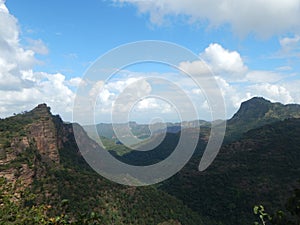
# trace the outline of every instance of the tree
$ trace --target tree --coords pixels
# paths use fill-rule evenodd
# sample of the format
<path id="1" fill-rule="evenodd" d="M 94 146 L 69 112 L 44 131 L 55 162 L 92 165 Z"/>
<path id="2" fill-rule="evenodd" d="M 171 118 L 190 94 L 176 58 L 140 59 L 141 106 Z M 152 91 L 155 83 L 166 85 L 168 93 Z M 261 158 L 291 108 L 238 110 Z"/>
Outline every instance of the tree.
<path id="1" fill-rule="evenodd" d="M 285 212 L 280 210 L 271 215 L 267 213 L 262 205 L 254 207 L 254 214 L 258 216 L 259 218 L 259 222 L 254 222 L 255 225 L 260 225 L 258 224 L 266 225 L 270 224 L 275 225 L 300 225 L 300 189 L 295 189 L 293 194 L 288 200 L 286 204 L 286 206 L 287 212 Z"/>

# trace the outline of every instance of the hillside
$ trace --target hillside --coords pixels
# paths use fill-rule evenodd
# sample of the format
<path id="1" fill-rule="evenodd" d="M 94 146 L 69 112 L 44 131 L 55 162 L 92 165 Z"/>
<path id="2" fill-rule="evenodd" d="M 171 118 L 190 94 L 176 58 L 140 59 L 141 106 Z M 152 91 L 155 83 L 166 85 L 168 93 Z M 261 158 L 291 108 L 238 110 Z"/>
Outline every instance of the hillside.
<path id="1" fill-rule="evenodd" d="M 255 97 L 242 103 L 239 109 L 232 118 L 227 121 L 226 139 L 227 143 L 229 141 L 235 140 L 242 136 L 242 134 L 252 129 L 257 128 L 261 126 L 275 122 L 284 120 L 290 118 L 300 118 L 300 105 L 294 104 L 290 104 L 286 105 L 279 103 L 273 103 L 261 97 Z"/>
<path id="2" fill-rule="evenodd" d="M 285 208 L 285 203 L 290 194 L 295 187 L 299 186 L 298 180 L 300 179 L 300 119 L 287 119 L 260 127 L 249 131 L 239 140 L 231 143 L 222 147 L 219 154 L 213 163 L 206 171 L 202 172 L 196 171 L 200 158 L 196 157 L 181 171 L 176 175 L 164 183 L 160 188 L 170 194 L 180 199 L 190 207 L 200 213 L 215 219 L 223 224 L 229 225 L 238 223 L 241 224 L 250 224 L 250 221 L 254 221 L 252 210 L 253 206 L 259 204 L 265 205 L 267 209 L 274 211 Z"/>
<path id="3" fill-rule="evenodd" d="M 258 128 L 268 124 L 270 124 L 292 118 L 300 118 L 300 105 L 294 104 L 284 105 L 280 103 L 273 103 L 261 97 L 255 97 L 242 103 L 241 106 L 231 119 L 227 120 L 226 131 L 223 144 L 228 144 L 243 137 L 244 134 L 250 130 Z M 152 146 L 152 142 L 154 142 L 158 139 L 163 139 L 162 143 L 151 151 L 144 152 L 138 151 L 130 151 L 130 149 L 125 149 L 124 145 L 117 146 L 112 144 L 108 144 L 108 149 L 117 157 L 122 161 L 135 165 L 147 165 L 158 162 L 170 155 L 177 144 L 180 136 L 180 130 L 177 132 L 168 132 L 165 138 L 161 138 L 165 134 L 160 134 L 152 139 L 142 142 L 140 148 L 148 149 L 148 146 Z M 199 141 L 194 155 L 202 155 L 210 134 L 210 122 L 199 121 L 200 127 Z M 199 133 L 197 130 L 192 128 L 196 125 L 192 123 L 189 127 L 186 122 L 181 129 L 187 129 L 191 137 Z M 171 127 L 171 123 L 167 125 Z M 120 151 L 123 154 L 119 154 Z"/>
<path id="4" fill-rule="evenodd" d="M 28 218 L 35 218 L 32 209 L 44 205 L 42 216 L 46 213 L 50 217 L 63 213 L 69 216 L 69 221 L 74 221 L 83 215 L 89 215 L 93 212 L 99 215 L 98 224 L 157 224 L 169 221 L 175 224 L 203 224 L 201 217 L 175 198 L 164 192 L 151 187 L 137 188 L 118 185 L 103 178 L 92 170 L 84 161 L 77 148 L 72 129 L 72 124 L 63 123 L 59 116 L 53 116 L 50 112 L 50 108 L 42 104 L 31 111 L 8 118 L 0 120 L 0 138 L 1 142 L 0 151 L 1 155 L 0 168 L 0 177 L 6 178 L 2 183 L 1 202 L 6 202 L 0 206 L 1 213 L 0 224 L 6 224 L 10 221 L 19 224 L 32 224 L 28 221 L 21 220 L 23 214 L 29 213 Z M 13 204 L 21 204 L 21 210 L 13 213 L 9 211 L 16 208 Z M 8 199 L 10 191 L 14 195 L 19 193 L 20 201 L 14 198 Z M 83 133 L 82 139 L 89 143 L 96 144 Z M 24 192 L 34 197 L 22 199 Z M 23 208 L 29 210 L 24 212 Z M 20 216 L 16 217 L 15 213 Z"/>

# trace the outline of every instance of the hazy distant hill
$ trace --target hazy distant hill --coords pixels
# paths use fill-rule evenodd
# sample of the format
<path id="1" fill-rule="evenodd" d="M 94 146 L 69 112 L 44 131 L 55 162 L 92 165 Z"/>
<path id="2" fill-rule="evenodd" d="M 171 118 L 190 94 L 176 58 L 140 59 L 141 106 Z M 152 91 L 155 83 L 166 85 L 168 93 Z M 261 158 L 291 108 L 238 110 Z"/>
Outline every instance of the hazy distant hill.
<path id="1" fill-rule="evenodd" d="M 267 124 L 271 124 L 278 121 L 282 121 L 289 118 L 300 118 L 300 105 L 292 104 L 288 105 L 284 105 L 280 103 L 273 103 L 261 97 L 255 97 L 242 103 L 240 109 L 235 113 L 233 117 L 227 121 L 226 135 L 224 141 L 225 144 L 239 139 L 248 131 L 262 126 Z M 147 152 L 124 150 L 122 152 L 122 157 L 119 157 L 122 161 L 136 165 L 148 165 L 159 161 L 169 156 L 178 142 L 180 135 L 180 130 L 177 132 L 169 132 L 163 142 L 159 146 L 152 150 Z M 202 154 L 210 135 L 210 122 L 200 121 L 200 128 L 199 141 L 196 152 L 197 155 Z M 154 138 L 141 143 L 140 148 L 149 148 L 146 146 L 151 146 L 156 139 L 160 139 L 163 134 L 157 133 L 158 136 L 154 137 Z M 191 136 L 198 134 L 197 130 L 192 128 L 196 127 L 194 121 L 188 126 L 186 122 L 182 129 L 187 129 Z M 122 147 L 114 146 L 110 145 L 111 148 L 108 150 L 114 151 L 117 155 Z M 172 127 L 170 123 L 168 126 Z"/>
<path id="2" fill-rule="evenodd" d="M 264 125 L 290 118 L 300 118 L 300 105 L 296 104 L 290 104 L 286 105 L 279 103 L 273 103 L 261 97 L 255 97 L 242 103 L 239 109 L 231 119 L 227 120 L 226 140 L 230 141 L 240 137 L 244 133 L 251 129 L 257 128 Z M 198 121 L 185 121 L 181 123 L 166 123 L 165 125 L 158 123 L 151 125 L 152 131 L 154 134 L 158 134 L 166 132 L 169 133 L 178 133 L 181 129 L 194 128 L 199 124 L 205 133 L 210 126 L 210 122 L 200 120 Z M 135 122 L 128 122 L 130 123 L 116 124 L 114 125 L 121 130 L 126 130 L 125 128 L 129 126 L 131 131 L 137 138 L 144 139 L 148 138 L 151 134 L 148 124 L 139 124 Z M 117 142 L 117 138 L 114 131 L 112 124 L 106 123 L 101 123 L 96 125 L 96 127 L 99 136 L 111 139 Z M 88 134 L 92 133 L 91 130 L 95 129 L 94 125 L 84 126 L 84 128 Z M 162 129 L 166 126 L 166 130 Z M 96 139 L 95 137 L 91 137 Z"/>
<path id="3" fill-rule="evenodd" d="M 171 123 L 169 122 L 165 124 L 161 123 L 155 123 L 150 125 L 148 124 L 139 124 L 132 121 L 128 123 L 119 123 L 114 125 L 120 132 L 126 140 L 130 143 L 130 139 L 126 139 L 127 134 L 128 133 L 124 132 L 128 126 L 133 135 L 141 140 L 149 138 L 151 135 L 158 135 L 161 133 L 178 133 L 182 129 L 189 128 L 193 128 L 198 126 L 198 124 L 202 126 L 209 126 L 209 122 L 202 120 L 197 121 L 185 121 L 181 123 Z M 87 133 L 93 139 L 97 140 L 98 136 L 107 138 L 112 140 L 118 143 L 118 139 L 116 136 L 113 125 L 109 123 L 100 123 L 96 125 L 97 133 L 98 131 L 97 137 L 93 137 L 93 131 L 95 127 L 94 125 L 87 125 L 83 126 Z M 151 131 L 150 129 L 151 126 Z"/>

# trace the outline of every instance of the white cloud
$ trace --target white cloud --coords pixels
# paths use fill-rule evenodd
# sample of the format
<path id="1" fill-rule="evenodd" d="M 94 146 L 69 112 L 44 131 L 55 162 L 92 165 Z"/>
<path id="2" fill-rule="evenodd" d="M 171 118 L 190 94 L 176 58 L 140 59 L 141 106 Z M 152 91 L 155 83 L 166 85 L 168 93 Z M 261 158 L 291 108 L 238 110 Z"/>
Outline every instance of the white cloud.
<path id="1" fill-rule="evenodd" d="M 291 71 L 293 68 L 290 66 L 280 66 L 282 67 L 278 67 L 274 70 L 279 71 Z"/>
<path id="2" fill-rule="evenodd" d="M 297 81 L 287 82 L 281 85 L 284 87 L 284 88 L 290 92 L 290 94 L 294 100 L 293 102 L 296 103 L 300 104 L 300 94 L 299 90 L 300 84 L 300 80 L 295 80 Z"/>
<path id="3" fill-rule="evenodd" d="M 295 35 L 295 36 L 291 38 L 292 37 L 286 37 L 279 40 L 280 42 L 280 44 L 284 51 L 290 51 L 294 49 L 296 47 L 297 47 L 300 41 L 300 37 L 299 35 Z"/>
<path id="4" fill-rule="evenodd" d="M 125 71 L 119 71 L 123 74 L 121 79 L 113 79 L 109 81 L 99 89 L 97 89 L 97 113 L 96 118 L 105 118 L 105 120 L 110 121 L 109 116 L 112 112 L 122 115 L 123 119 L 123 113 L 126 112 L 131 115 L 133 120 L 146 121 L 154 117 L 164 117 L 166 121 L 174 120 L 174 118 L 179 118 L 174 107 L 181 109 L 187 116 L 191 109 L 189 104 L 186 100 L 185 96 L 175 88 L 176 84 L 179 90 L 184 90 L 189 97 L 190 87 L 195 87 L 189 78 L 183 75 L 184 79 L 180 74 L 162 73 L 151 73 L 151 78 L 149 78 L 149 73 L 141 73 Z M 180 82 L 178 79 L 172 80 L 173 74 L 176 78 L 181 77 Z M 153 76 L 157 77 L 159 79 L 153 79 Z M 205 115 L 209 118 L 209 112 Z M 200 100 L 198 95 L 196 100 Z M 171 105 L 170 103 L 175 104 L 175 106 Z M 165 79 L 164 83 L 161 79 Z"/>
<path id="5" fill-rule="evenodd" d="M 36 106 L 38 103 L 45 102 L 50 105 L 55 113 L 59 113 L 67 119 L 70 119 L 70 115 L 72 111 L 72 105 L 74 97 L 74 93 L 66 86 L 64 85 L 65 77 L 61 74 L 34 73 L 31 74 L 34 76 L 35 82 L 33 87 L 27 88 L 24 87 L 20 90 L 0 90 L 0 106 L 6 109 L 2 113 L 10 115 L 15 112 L 19 112 L 24 110 L 28 110 Z"/>
<path id="6" fill-rule="evenodd" d="M 136 82 L 139 80 L 143 78 L 142 74 L 138 74 L 134 76 L 136 77 L 130 77 L 130 73 L 127 75 L 125 74 L 129 72 L 127 71 L 126 71 L 123 76 L 125 75 L 125 79 L 122 79 L 111 82 L 109 82 L 106 84 L 109 89 L 116 91 L 121 92 L 127 87 L 133 87 L 135 86 L 131 84 L 137 83 Z"/>
<path id="7" fill-rule="evenodd" d="M 17 19 L 9 13 L 9 11 L 5 5 L 3 0 L 0 0 L 0 85 L 0 117 L 5 117 L 22 111 L 31 109 L 40 103 L 45 102 L 52 107 L 54 113 L 60 113 L 66 120 L 70 120 L 74 96 L 74 94 L 67 85 L 68 84 L 74 83 L 74 80 L 68 81 L 63 74 L 58 73 L 54 74 L 33 71 L 33 67 L 38 63 L 35 54 L 48 54 L 48 49 L 41 40 L 28 40 L 29 46 L 22 46 L 19 41 L 20 35 Z"/>
<path id="8" fill-rule="evenodd" d="M 231 51 L 216 43 L 212 43 L 203 51 L 205 52 L 200 53 L 200 57 L 204 61 L 182 62 L 179 64 L 179 68 L 188 73 L 195 75 L 202 75 L 209 74 L 212 76 L 216 75 L 217 76 L 222 76 L 222 77 L 236 82 L 245 79 L 246 74 L 248 70 L 247 66 L 245 65 L 241 56 L 237 51 Z"/>
<path id="9" fill-rule="evenodd" d="M 246 75 L 246 80 L 253 83 L 257 83 L 272 82 L 270 83 L 281 81 L 279 80 L 283 79 L 283 75 L 280 74 L 276 72 L 272 71 L 249 71 Z"/>
<path id="10" fill-rule="evenodd" d="M 97 97 L 97 96 L 102 88 L 104 87 L 104 81 L 96 81 L 98 82 L 94 83 L 92 88 L 90 89 L 89 94 L 90 97 Z"/>
<path id="11" fill-rule="evenodd" d="M 32 39 L 27 39 L 27 41 L 29 45 L 27 48 L 32 50 L 33 51 L 38 54 L 45 55 L 49 53 L 49 51 L 47 47 L 44 42 L 40 39 L 36 40 Z"/>
<path id="12" fill-rule="evenodd" d="M 211 74 L 211 70 L 210 72 L 208 65 L 203 61 L 202 61 L 198 60 L 200 61 L 195 61 L 191 62 L 187 61 L 188 62 L 182 62 L 179 64 L 179 68 L 183 71 L 189 74 L 194 75 L 200 75 Z"/>
<path id="13" fill-rule="evenodd" d="M 248 89 L 254 93 L 255 93 L 255 95 L 263 96 L 268 99 L 275 102 L 276 101 L 287 104 L 288 103 L 293 103 L 294 101 L 288 89 L 281 85 L 278 85 L 266 83 L 264 84 L 256 84 L 251 86 L 250 85 Z"/>
<path id="14" fill-rule="evenodd" d="M 246 90 L 242 88 L 241 89 L 239 84 L 234 85 L 228 82 L 224 79 L 220 77 L 216 76 L 216 80 L 219 86 L 223 96 L 226 108 L 227 117 L 229 118 L 237 111 L 240 106 L 241 102 L 247 100 L 251 97 L 253 97 L 254 96 L 250 96 L 249 92 L 245 91 Z"/>
<path id="15" fill-rule="evenodd" d="M 282 38 L 279 40 L 281 47 L 281 49 L 279 53 L 279 56 L 284 57 L 300 57 L 300 37 L 299 35 L 295 35 L 292 37 L 286 37 Z"/>
<path id="16" fill-rule="evenodd" d="M 249 69 L 238 52 L 225 49 L 220 44 L 210 44 L 200 55 L 212 70 L 221 92 L 224 98 L 228 117 L 230 117 L 240 107 L 240 103 L 254 96 L 262 96 L 273 101 L 276 101 L 284 103 L 300 102 L 299 86 L 299 82 L 295 82 L 295 80 L 291 79 L 293 74 L 287 74 L 282 72 L 287 72 L 292 68 L 288 67 L 274 68 L 274 71 L 254 70 Z M 193 62 L 183 62 L 178 66 L 185 71 L 195 74 L 199 74 L 206 70 L 203 61 L 197 61 Z M 203 94 L 200 88 L 191 88 L 191 95 L 196 95 L 201 102 L 203 102 L 202 107 L 203 109 L 207 109 L 207 102 L 199 97 Z M 293 40 L 286 39 L 284 44 L 288 45 L 296 40 Z"/>
<path id="17" fill-rule="evenodd" d="M 127 3 L 133 4 L 137 6 L 140 13 L 149 13 L 151 22 L 155 24 L 161 24 L 167 21 L 169 16 L 171 16 L 174 22 L 174 17 L 178 16 L 180 19 L 184 15 L 188 23 L 195 22 L 206 23 L 208 20 L 209 26 L 217 27 L 228 23 L 232 28 L 233 31 L 239 35 L 245 35 L 250 33 L 254 33 L 263 37 L 267 37 L 275 34 L 279 34 L 289 32 L 298 32 L 300 29 L 300 4 L 299 0 L 287 0 L 283 1 L 277 0 L 217 0 L 213 1 L 207 0 L 158 0 L 148 1 L 126 0 L 113 0 L 114 2 Z"/>
<path id="18" fill-rule="evenodd" d="M 194 75 L 198 75 L 209 74 L 212 76 L 216 76 L 221 77 L 228 82 L 247 82 L 258 83 L 271 82 L 271 83 L 280 81 L 287 76 L 279 72 L 285 70 L 289 70 L 289 67 L 274 68 L 274 71 L 260 70 L 251 70 L 245 65 L 244 61 L 239 52 L 235 51 L 231 51 L 216 43 L 212 43 L 203 52 L 199 54 L 203 61 L 183 62 L 179 63 L 179 68 L 188 73 Z M 208 69 L 210 67 L 211 71 Z"/>
<path id="19" fill-rule="evenodd" d="M 130 105 L 129 103 L 136 98 L 142 97 L 150 92 L 151 88 L 147 82 L 142 80 L 141 81 L 142 77 L 124 77 L 124 78 L 106 82 L 102 81 L 97 81 L 92 87 L 89 92 L 89 96 L 93 99 L 92 101 L 96 102 L 96 106 L 97 110 L 96 111 L 102 115 L 103 113 L 108 115 L 111 114 L 113 107 L 115 111 L 126 111 Z M 96 115 L 100 118 L 102 116 Z M 118 100 L 117 104 L 114 103 Z"/>
<path id="20" fill-rule="evenodd" d="M 217 74 L 221 73 L 236 79 L 239 79 L 241 75 L 245 75 L 244 74 L 248 69 L 244 64 L 243 60 L 240 55 L 237 51 L 230 51 L 226 49 L 223 48 L 220 44 L 214 43 L 208 46 L 200 56 L 201 57 L 209 64 L 213 71 Z"/>
<path id="21" fill-rule="evenodd" d="M 6 2 L 4 0 L 0 0 L 0 12 L 8 13 L 8 10 L 4 3 Z"/>
<path id="22" fill-rule="evenodd" d="M 118 93 L 114 96 L 116 97 L 113 101 L 113 109 L 114 113 L 119 113 L 121 114 L 125 112 L 130 112 L 130 111 L 136 102 L 143 98 L 148 96 L 151 92 L 152 89 L 150 84 L 144 79 L 133 78 L 129 78 L 122 81 L 118 81 L 109 83 L 106 87 L 112 87 L 117 86 Z M 119 84 L 123 83 L 123 85 Z M 116 86 L 113 84 L 117 84 Z"/>
<path id="23" fill-rule="evenodd" d="M 167 113 L 171 112 L 171 106 L 168 104 L 160 100 L 158 100 L 154 98 L 145 98 L 143 99 L 137 103 L 136 108 L 137 111 L 142 112 L 152 110 L 150 111 L 154 110 L 158 112 Z"/>
<path id="24" fill-rule="evenodd" d="M 82 78 L 78 77 L 73 77 L 75 78 L 72 78 L 68 81 L 67 82 L 68 85 L 72 86 L 77 87 L 81 85 L 85 86 L 86 84 L 87 86 L 86 80 L 85 82 Z"/>

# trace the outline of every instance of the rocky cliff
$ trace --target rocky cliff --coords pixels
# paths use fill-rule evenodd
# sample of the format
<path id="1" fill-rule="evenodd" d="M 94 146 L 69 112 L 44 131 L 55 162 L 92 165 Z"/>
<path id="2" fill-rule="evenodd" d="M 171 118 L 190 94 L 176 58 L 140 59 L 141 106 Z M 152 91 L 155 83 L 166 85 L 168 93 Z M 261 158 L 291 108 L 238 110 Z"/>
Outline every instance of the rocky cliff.
<path id="1" fill-rule="evenodd" d="M 39 162 L 48 165 L 56 164 L 59 165 L 60 159 L 59 150 L 63 148 L 64 144 L 68 141 L 68 136 L 73 133 L 71 125 L 65 124 L 63 122 L 59 116 L 53 116 L 50 111 L 50 107 L 45 104 L 40 104 L 31 111 L 16 115 L 12 117 L 0 120 L 0 175 L 6 178 L 14 183 L 19 178 L 27 186 L 33 182 L 33 177 L 42 175 L 41 166 L 36 166 Z"/>
<path id="2" fill-rule="evenodd" d="M 49 159 L 55 163 L 59 163 L 59 156 L 58 149 L 62 147 L 62 142 L 60 138 L 57 130 L 52 116 L 50 112 L 50 108 L 45 104 L 40 104 L 31 112 L 40 119 L 35 121 L 27 127 L 28 133 L 28 137 L 34 141 L 38 151 L 44 159 Z"/>

